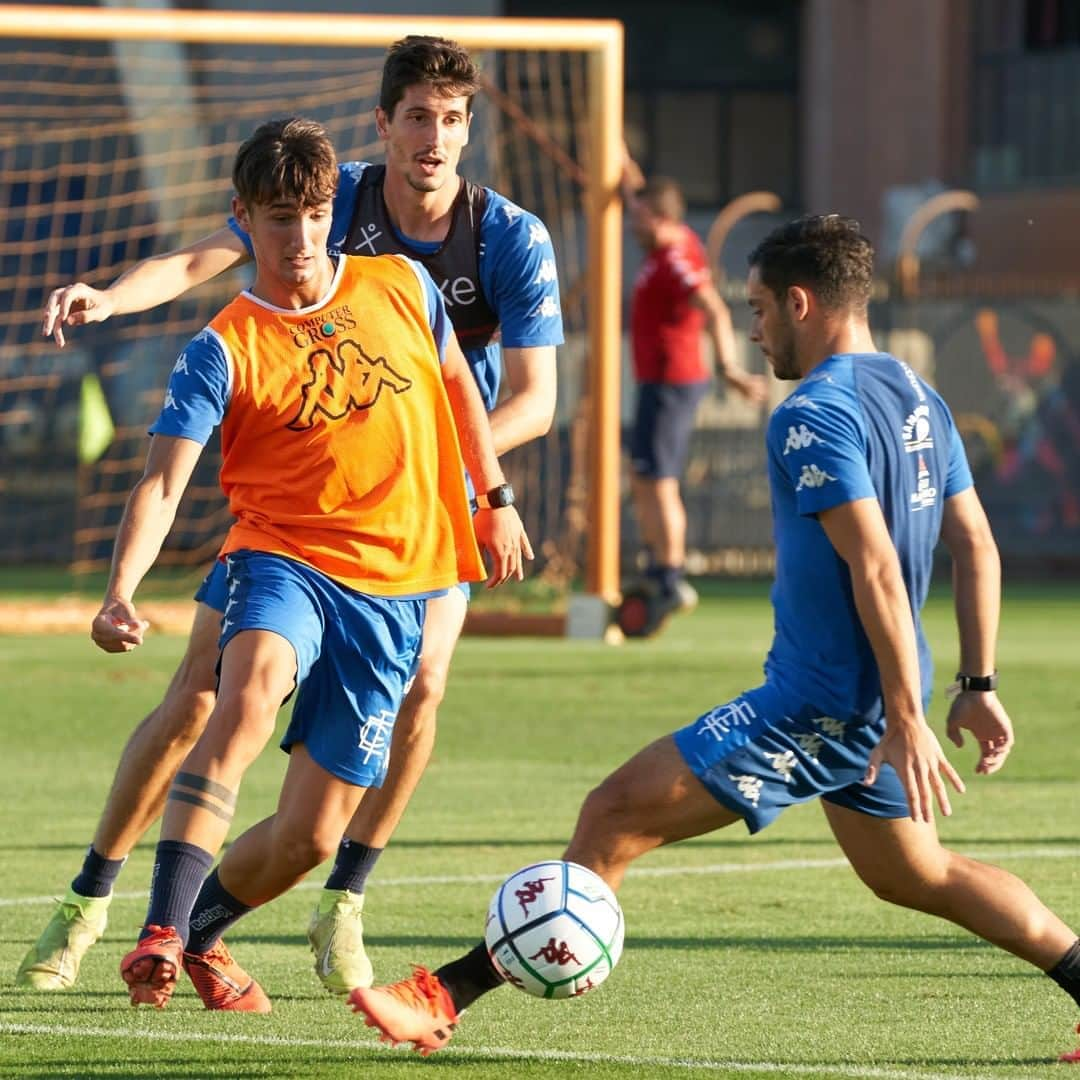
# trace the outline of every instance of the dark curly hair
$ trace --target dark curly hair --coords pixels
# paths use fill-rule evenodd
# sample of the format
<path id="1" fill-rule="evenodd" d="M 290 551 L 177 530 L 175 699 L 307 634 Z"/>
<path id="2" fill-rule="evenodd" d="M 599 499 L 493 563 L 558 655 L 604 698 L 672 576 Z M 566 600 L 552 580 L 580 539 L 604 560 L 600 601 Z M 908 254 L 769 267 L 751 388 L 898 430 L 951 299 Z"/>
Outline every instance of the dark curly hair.
<path id="1" fill-rule="evenodd" d="M 753 249 L 748 258 L 750 266 L 758 269 L 762 283 L 782 299 L 791 286 L 803 286 L 813 293 L 821 305 L 827 309 L 865 311 L 870 299 L 873 275 L 874 249 L 856 220 L 835 214 L 804 216 L 774 229 Z"/>

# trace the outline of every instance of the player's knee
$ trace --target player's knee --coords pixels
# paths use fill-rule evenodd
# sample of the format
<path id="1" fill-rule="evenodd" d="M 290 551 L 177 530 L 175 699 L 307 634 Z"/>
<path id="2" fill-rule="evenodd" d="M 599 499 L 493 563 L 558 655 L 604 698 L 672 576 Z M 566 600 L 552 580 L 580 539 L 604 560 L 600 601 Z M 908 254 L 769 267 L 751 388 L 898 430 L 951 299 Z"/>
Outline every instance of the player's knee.
<path id="1" fill-rule="evenodd" d="M 257 689 L 242 687 L 230 693 L 218 695 L 213 715 L 216 741 L 228 746 L 256 745 L 261 747 L 273 732 L 280 703 L 269 699 Z"/>
<path id="2" fill-rule="evenodd" d="M 307 873 L 335 854 L 339 847 L 341 831 L 332 832 L 309 823 L 299 823 L 291 824 L 286 822 L 279 828 L 274 847 L 275 857 L 279 859 L 290 874 L 298 877 Z"/>
<path id="3" fill-rule="evenodd" d="M 185 685 L 171 687 L 156 712 L 158 730 L 163 739 L 170 742 L 192 744 L 199 738 L 215 705 L 216 695 L 214 691 Z"/>
<path id="4" fill-rule="evenodd" d="M 947 891 L 948 876 L 946 867 L 909 866 L 905 863 L 868 873 L 860 873 L 860 877 L 878 899 L 897 906 L 922 911 L 935 911 L 939 905 L 938 898 Z"/>
<path id="5" fill-rule="evenodd" d="M 171 682 L 157 713 L 157 725 L 163 737 L 171 741 L 194 743 L 202 732 L 216 703 L 216 651 L 212 656 L 201 650 L 189 649 Z"/>
<path id="6" fill-rule="evenodd" d="M 625 832 L 632 824 L 634 806 L 631 794 L 623 783 L 615 777 L 608 777 L 588 794 L 580 810 L 575 836 L 596 838 L 602 835 Z"/>
<path id="7" fill-rule="evenodd" d="M 446 690 L 449 671 L 449 662 L 430 661 L 421 663 L 406 698 L 404 712 L 415 719 L 410 722 L 434 723 L 434 713 L 443 700 Z"/>

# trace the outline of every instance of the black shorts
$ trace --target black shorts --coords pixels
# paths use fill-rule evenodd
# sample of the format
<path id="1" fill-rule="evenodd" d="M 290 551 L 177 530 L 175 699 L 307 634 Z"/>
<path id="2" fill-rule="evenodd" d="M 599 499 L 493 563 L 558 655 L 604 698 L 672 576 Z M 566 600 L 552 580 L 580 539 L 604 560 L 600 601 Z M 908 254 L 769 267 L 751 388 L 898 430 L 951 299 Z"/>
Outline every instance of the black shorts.
<path id="1" fill-rule="evenodd" d="M 699 405 L 711 386 L 711 379 L 700 382 L 683 384 L 639 383 L 635 416 L 629 447 L 632 471 L 638 476 L 654 479 L 681 477 L 686 465 L 690 437 Z"/>

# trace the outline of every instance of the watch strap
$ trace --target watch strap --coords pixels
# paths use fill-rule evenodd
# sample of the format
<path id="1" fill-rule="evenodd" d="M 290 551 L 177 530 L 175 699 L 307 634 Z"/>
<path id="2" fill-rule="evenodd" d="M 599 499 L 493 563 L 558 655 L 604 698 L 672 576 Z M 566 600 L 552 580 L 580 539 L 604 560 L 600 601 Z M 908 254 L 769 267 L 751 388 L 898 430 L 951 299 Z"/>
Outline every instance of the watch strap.
<path id="1" fill-rule="evenodd" d="M 509 483 L 503 483 L 482 494 L 477 494 L 476 501 L 478 508 L 489 509 L 505 507 L 514 505 L 515 499 L 513 488 Z"/>
<path id="2" fill-rule="evenodd" d="M 997 689 L 998 683 L 998 674 L 995 670 L 990 675 L 978 676 L 968 675 L 961 672 L 956 673 L 956 680 L 961 691 L 993 691 Z"/>

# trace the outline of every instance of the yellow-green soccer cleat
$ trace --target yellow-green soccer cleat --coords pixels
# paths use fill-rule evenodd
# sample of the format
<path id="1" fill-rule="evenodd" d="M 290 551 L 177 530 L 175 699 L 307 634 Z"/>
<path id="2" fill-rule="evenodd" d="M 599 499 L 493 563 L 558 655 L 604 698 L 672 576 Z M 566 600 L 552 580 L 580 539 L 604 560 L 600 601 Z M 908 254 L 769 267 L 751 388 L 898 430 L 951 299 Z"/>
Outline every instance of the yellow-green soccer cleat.
<path id="1" fill-rule="evenodd" d="M 362 913 L 365 896 L 345 890 L 324 890 L 309 923 L 308 938 L 315 960 L 315 971 L 326 989 L 334 995 L 348 995 L 353 989 L 370 987 L 373 982 L 373 968 L 364 948 Z"/>
<path id="2" fill-rule="evenodd" d="M 61 990 L 73 987 L 77 979 L 81 962 L 86 953 L 104 934 L 107 923 L 107 910 L 112 897 L 89 898 L 78 895 L 69 888 L 41 935 L 25 956 L 16 974 L 16 984 L 39 990 Z"/>

